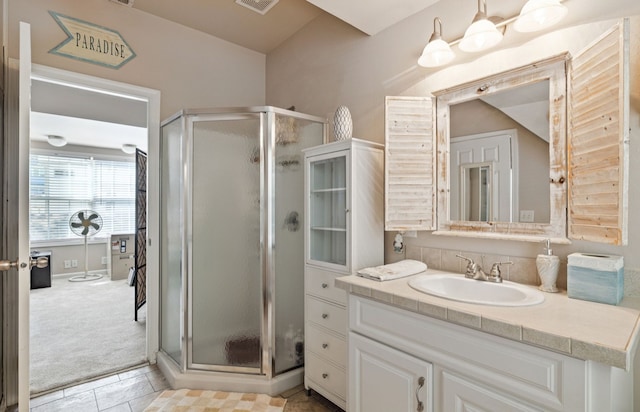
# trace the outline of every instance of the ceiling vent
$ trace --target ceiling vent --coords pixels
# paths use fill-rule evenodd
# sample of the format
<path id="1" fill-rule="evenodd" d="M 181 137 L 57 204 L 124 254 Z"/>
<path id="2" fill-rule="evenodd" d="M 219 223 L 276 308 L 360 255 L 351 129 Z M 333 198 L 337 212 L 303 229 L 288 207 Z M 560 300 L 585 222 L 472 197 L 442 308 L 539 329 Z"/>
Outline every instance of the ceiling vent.
<path id="1" fill-rule="evenodd" d="M 236 4 L 238 4 L 248 8 L 254 11 L 263 15 L 267 13 L 271 8 L 277 4 L 279 0 L 236 0 Z"/>
<path id="2" fill-rule="evenodd" d="M 132 7 L 134 2 L 134 0 L 109 0 L 111 1 L 115 3 L 116 3 L 130 7 Z"/>

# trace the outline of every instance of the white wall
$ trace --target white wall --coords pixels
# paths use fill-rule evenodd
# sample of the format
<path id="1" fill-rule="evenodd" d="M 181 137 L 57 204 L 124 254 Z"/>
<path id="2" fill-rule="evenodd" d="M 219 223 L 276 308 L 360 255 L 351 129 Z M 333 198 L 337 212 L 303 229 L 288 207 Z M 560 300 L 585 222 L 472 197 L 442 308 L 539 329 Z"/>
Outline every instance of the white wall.
<path id="1" fill-rule="evenodd" d="M 31 23 L 32 41 L 32 59 L 34 63 L 145 87 L 161 91 L 161 119 L 165 118 L 184 108 L 262 105 L 265 99 L 265 56 L 261 54 L 211 36 L 128 7 L 104 0 L 9 0 L 9 57 L 17 57 L 18 38 L 17 33 L 19 20 Z M 113 69 L 52 54 L 50 50 L 66 39 L 66 35 L 49 13 L 51 11 L 90 22 L 119 32 L 138 56 L 118 69 Z"/>
<path id="2" fill-rule="evenodd" d="M 605 5 L 600 2 L 579 3 L 568 2 L 571 18 L 559 29 L 536 38 L 508 32 L 502 45 L 493 52 L 470 56 L 460 56 L 449 66 L 437 70 L 418 67 L 416 61 L 432 29 L 434 16 L 448 16 L 444 21 L 450 24 L 455 18 L 455 3 L 448 6 L 437 5 L 401 22 L 370 38 L 347 25 L 328 16 L 319 17 L 267 56 L 267 103 L 272 105 L 293 104 L 301 111 L 331 116 L 339 104 L 348 105 L 354 118 L 354 137 L 380 142 L 384 140 L 384 95 L 407 95 L 428 96 L 434 91 L 516 67 L 567 51 L 575 54 L 612 26 L 616 17 L 640 14 L 640 2 L 617 0 Z M 406 238 L 407 256 L 428 260 L 432 249 L 472 252 L 479 254 L 507 256 L 521 260 L 521 269 L 526 272 L 521 280 L 527 283 L 537 282 L 533 260 L 541 250 L 540 244 L 513 241 L 479 240 L 433 235 L 429 232 L 420 232 L 416 239 Z M 554 251 L 566 262 L 566 254 L 578 251 L 608 253 L 624 255 L 626 267 L 625 294 L 640 296 L 640 255 L 634 253 L 640 246 L 640 214 L 629 214 L 629 245 L 625 247 L 608 246 L 586 242 L 575 242 L 568 246 L 555 246 Z M 629 211 L 640 208 L 640 187 L 632 183 L 640 177 L 640 165 L 633 159 L 640 159 L 640 90 L 636 75 L 632 77 L 631 126 Z M 385 261 L 390 262 L 404 257 L 391 252 L 394 233 L 387 233 Z M 632 73 L 640 73 L 640 60 L 637 44 L 633 49 Z M 449 255 L 441 254 L 438 259 L 445 266 L 459 267 L 457 260 L 444 262 Z M 632 28 L 632 37 L 638 42 L 638 22 Z M 566 265 L 562 271 L 566 281 Z M 444 36 L 448 40 L 456 36 Z"/>

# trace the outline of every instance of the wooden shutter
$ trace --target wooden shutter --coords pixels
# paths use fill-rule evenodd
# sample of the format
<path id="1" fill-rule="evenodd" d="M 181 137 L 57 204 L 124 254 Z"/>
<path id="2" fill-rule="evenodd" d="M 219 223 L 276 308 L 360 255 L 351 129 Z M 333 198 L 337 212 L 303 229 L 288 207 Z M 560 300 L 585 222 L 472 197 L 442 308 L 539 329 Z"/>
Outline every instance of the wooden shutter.
<path id="1" fill-rule="evenodd" d="M 417 97 L 397 97 L 387 96 L 385 103 L 385 230 L 405 231 L 410 230 L 435 230 L 435 135 L 434 131 L 435 107 L 431 98 Z"/>
<path id="2" fill-rule="evenodd" d="M 569 74 L 569 104 L 568 108 L 569 122 L 568 158 L 569 166 L 569 238 L 619 245 L 627 244 L 629 127 L 629 74 L 628 70 L 629 22 L 625 19 L 572 59 Z"/>

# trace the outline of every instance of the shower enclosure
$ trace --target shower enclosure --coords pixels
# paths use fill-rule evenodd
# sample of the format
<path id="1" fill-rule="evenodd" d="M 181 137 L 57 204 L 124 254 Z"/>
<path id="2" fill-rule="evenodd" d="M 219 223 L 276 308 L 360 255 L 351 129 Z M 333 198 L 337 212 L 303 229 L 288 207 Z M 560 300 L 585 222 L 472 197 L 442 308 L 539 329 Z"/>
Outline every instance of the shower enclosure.
<path id="1" fill-rule="evenodd" d="M 161 254 L 160 345 L 159 364 L 175 388 L 194 384 L 194 378 L 200 388 L 278 392 L 301 382 L 304 279 L 303 192 L 304 185 L 302 149 L 322 144 L 325 140 L 326 119 L 277 108 L 265 107 L 185 110 L 162 122 L 161 143 Z M 238 382 L 248 389 L 239 389 Z M 233 388 L 224 387 L 233 382 Z"/>

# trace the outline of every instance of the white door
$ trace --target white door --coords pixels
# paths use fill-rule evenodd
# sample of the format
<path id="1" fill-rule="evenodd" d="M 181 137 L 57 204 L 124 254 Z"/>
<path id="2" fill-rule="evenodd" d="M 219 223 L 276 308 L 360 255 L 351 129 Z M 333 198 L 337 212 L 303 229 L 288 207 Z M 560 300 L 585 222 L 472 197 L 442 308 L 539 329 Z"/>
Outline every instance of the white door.
<path id="1" fill-rule="evenodd" d="M 31 52 L 30 45 L 30 25 L 20 22 L 20 38 L 19 61 L 9 59 L 7 90 L 6 149 L 3 160 L 5 167 L 7 184 L 2 200 L 6 206 L 6 211 L 3 230 L 7 235 L 5 249 L 8 256 L 3 256 L 2 266 L 8 270 L 3 275 L 2 302 L 6 301 L 2 334 L 6 339 L 2 349 L 6 367 L 5 374 L 6 378 L 3 389 L 7 407 L 17 405 L 20 410 L 29 411 L 29 305 L 30 271 L 28 222 L 29 200 L 29 127 Z"/>
<path id="2" fill-rule="evenodd" d="M 453 138 L 451 144 L 450 196 L 451 220 L 476 220 L 508 222 L 512 222 L 517 194 L 513 185 L 516 180 L 511 176 L 516 170 L 515 158 L 512 154 L 512 147 L 515 143 L 515 132 L 511 130 Z M 490 210 L 487 219 L 472 219 L 465 215 L 465 209 L 469 209 L 469 196 L 464 196 L 465 186 L 461 177 L 466 175 L 464 171 L 469 167 L 480 168 L 487 165 L 492 172 L 489 178 L 488 203 Z"/>
<path id="3" fill-rule="evenodd" d="M 348 410 L 355 412 L 433 412 L 432 365 L 425 361 L 352 332 L 349 335 L 349 361 Z"/>

